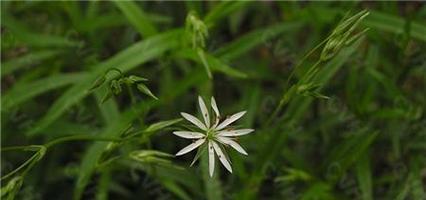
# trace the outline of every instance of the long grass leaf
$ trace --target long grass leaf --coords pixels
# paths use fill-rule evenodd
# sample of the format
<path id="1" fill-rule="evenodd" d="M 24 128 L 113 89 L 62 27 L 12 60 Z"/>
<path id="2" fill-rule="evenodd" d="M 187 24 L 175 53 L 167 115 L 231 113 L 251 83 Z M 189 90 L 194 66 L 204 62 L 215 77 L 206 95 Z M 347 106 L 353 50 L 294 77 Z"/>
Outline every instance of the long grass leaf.
<path id="1" fill-rule="evenodd" d="M 119 53 L 113 57 L 93 67 L 94 69 L 90 77 L 82 81 L 66 91 L 58 100 L 56 100 L 47 113 L 41 120 L 37 122 L 34 128 L 28 132 L 29 135 L 33 135 L 41 131 L 53 122 L 69 108 L 76 103 L 89 94 L 88 89 L 92 83 L 98 76 L 111 67 L 115 67 L 125 72 L 138 66 L 148 61 L 156 58 L 162 55 L 166 51 L 178 46 L 177 37 L 182 34 L 180 30 L 175 30 L 158 35 L 137 43 Z"/>
<path id="2" fill-rule="evenodd" d="M 215 171 L 213 177 L 210 177 L 209 172 L 208 154 L 206 150 L 202 156 L 201 154 L 201 165 L 202 177 L 204 181 L 205 186 L 204 184 L 205 195 L 208 200 L 221 200 L 223 195 L 219 178 L 220 171 L 225 168 L 220 169 L 220 164 L 215 166 Z"/>
<path id="3" fill-rule="evenodd" d="M 75 84 L 89 77 L 89 73 L 71 73 L 69 74 L 59 74 L 55 75 L 39 80 L 30 83 L 18 84 L 10 89 L 6 93 L 2 98 L 2 110 L 7 110 L 19 105 L 32 98 L 36 96 L 67 85 L 71 84 Z"/>
<path id="4" fill-rule="evenodd" d="M 405 29 L 405 23 L 408 23 L 403 19 L 399 17 L 379 12 L 380 11 L 375 11 L 370 13 L 370 17 L 369 15 L 362 23 L 363 24 L 369 27 L 370 27 L 384 31 L 386 31 L 391 32 L 396 34 L 400 34 L 404 33 Z M 413 38 L 415 38 L 424 42 L 426 42 L 426 25 L 416 22 L 410 22 L 412 23 L 411 27 L 410 34 Z"/>
<path id="5" fill-rule="evenodd" d="M 270 135 L 264 145 L 260 148 L 259 155 L 256 162 L 261 164 L 256 167 L 250 178 L 250 185 L 254 186 L 249 189 L 247 188 L 238 195 L 243 198 L 250 198 L 257 192 L 260 181 L 261 182 L 266 171 L 269 163 L 274 160 L 280 151 L 287 137 L 279 129 L 273 128 L 275 129 L 269 129 L 264 132 Z M 344 64 L 361 44 L 360 39 L 340 52 L 330 61 L 325 65 L 319 73 L 315 82 L 325 85 L 331 78 Z M 298 122 L 306 111 L 313 100 L 311 97 L 296 96 L 290 102 L 283 118 L 287 121 Z"/>
<path id="6" fill-rule="evenodd" d="M 371 166 L 370 162 L 369 153 L 367 153 L 362 155 L 359 161 L 357 162 L 356 167 L 357 178 L 362 195 L 362 199 L 367 200 L 372 200 L 373 198 L 373 194 L 372 192 L 373 190 Z"/>
<path id="7" fill-rule="evenodd" d="M 17 42 L 22 42 L 27 45 L 38 47 L 77 47 L 80 43 L 76 41 L 71 40 L 71 39 L 60 36 L 43 34 L 39 33 L 36 33 L 32 31 L 24 25 L 19 22 L 15 20 L 11 17 L 2 15 L 2 23 L 6 28 L 12 32 L 14 37 L 16 37 Z"/>
<path id="8" fill-rule="evenodd" d="M 144 12 L 135 2 L 131 1 L 114 1 L 114 2 L 127 18 L 129 21 L 136 29 L 142 36 L 147 37 L 157 34 L 157 30 L 154 25 L 146 15 Z"/>
<path id="9" fill-rule="evenodd" d="M 207 62 L 212 71 L 218 71 L 230 76 L 239 78 L 243 78 L 247 77 L 247 75 L 227 65 L 217 58 L 209 54 L 205 53 L 204 54 L 205 58 L 205 62 Z M 195 61 L 200 64 L 202 65 L 204 64 L 202 59 L 200 58 L 195 50 L 188 48 L 187 48 L 180 51 L 176 54 L 177 56 Z"/>
<path id="10" fill-rule="evenodd" d="M 205 17 L 203 21 L 209 26 L 213 26 L 216 23 L 221 19 L 230 15 L 231 13 L 243 8 L 245 6 L 250 2 L 246 1 L 239 1 L 235 2 L 227 1 L 223 1 L 225 2 L 221 2 L 210 11 Z"/>
<path id="11" fill-rule="evenodd" d="M 254 30 L 223 46 L 215 51 L 214 55 L 219 57 L 221 59 L 227 61 L 237 58 L 251 50 L 255 47 L 270 40 L 270 39 L 278 36 L 284 32 L 300 28 L 301 23 L 295 22 L 287 22 L 276 25 Z"/>
<path id="12" fill-rule="evenodd" d="M 1 72 L 1 77 L 8 75 L 22 68 L 33 65 L 37 65 L 39 63 L 43 61 L 54 57 L 59 54 L 59 52 L 54 50 L 43 50 L 45 51 L 31 52 L 21 57 L 15 58 L 4 63 L 2 63 Z"/>

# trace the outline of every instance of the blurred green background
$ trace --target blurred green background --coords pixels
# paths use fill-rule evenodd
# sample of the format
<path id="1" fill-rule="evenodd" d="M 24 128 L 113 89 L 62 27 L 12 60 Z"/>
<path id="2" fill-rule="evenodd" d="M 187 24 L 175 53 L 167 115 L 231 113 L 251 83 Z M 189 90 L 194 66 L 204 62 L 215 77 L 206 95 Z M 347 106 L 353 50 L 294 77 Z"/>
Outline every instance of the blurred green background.
<path id="1" fill-rule="evenodd" d="M 84 2 L 9 2 L 1 1 L 1 142 L 2 198 L 19 199 L 236 199 L 425 199 L 426 169 L 426 7 L 424 2 L 164 2 L 102 2 L 98 1 Z M 233 175 L 217 164 L 214 178 L 208 176 L 206 159 L 189 168 L 194 152 L 185 156 L 158 161 L 154 159 L 135 160 L 128 157 L 132 151 L 151 149 L 173 154 L 189 143 L 170 133 L 183 125 L 174 119 L 180 118 L 179 112 L 197 113 L 197 95 L 207 98 L 214 95 L 222 113 L 231 114 L 243 110 L 249 111 L 237 125 L 256 129 L 254 133 L 238 139 L 249 155 L 243 156 L 232 150 L 228 151 L 232 161 Z M 361 21 L 355 32 L 369 29 L 355 41 L 347 44 L 328 60 L 320 63 L 314 82 L 321 86 L 313 93 L 287 93 L 319 59 L 326 39 L 346 16 L 350 17 L 365 9 L 370 14 Z M 87 89 L 110 68 L 119 68 L 125 76 L 135 75 L 149 79 L 145 84 L 159 100 L 154 99 L 132 87 L 102 103 L 102 98 L 109 90 L 105 84 L 91 92 Z M 208 36 L 194 49 L 191 44 L 192 31 L 188 31 L 187 17 L 190 12 L 208 29 Z M 130 125 L 133 132 L 143 130 L 141 134 L 129 141 L 115 142 L 95 142 L 91 140 L 123 137 Z M 10 146 L 47 144 L 56 139 L 74 135 L 90 141 L 76 140 L 52 145 L 5 149 Z M 273 115 L 277 107 L 286 97 L 286 103 Z M 317 46 L 321 45 L 304 60 L 304 56 Z M 20 166 L 24 166 L 10 176 L 5 176 Z M 109 72 L 107 79 L 111 80 L 116 74 Z M 320 94 L 329 98 L 318 98 Z"/>

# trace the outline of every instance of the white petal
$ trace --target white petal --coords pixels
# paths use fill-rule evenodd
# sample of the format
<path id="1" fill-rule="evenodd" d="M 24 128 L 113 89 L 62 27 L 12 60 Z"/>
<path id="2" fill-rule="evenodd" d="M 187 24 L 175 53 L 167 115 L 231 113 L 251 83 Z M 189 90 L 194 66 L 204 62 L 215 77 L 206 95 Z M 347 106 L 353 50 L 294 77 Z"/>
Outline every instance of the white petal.
<path id="1" fill-rule="evenodd" d="M 202 144 L 204 143 L 205 139 L 206 138 L 202 138 L 202 139 L 197 140 L 184 148 L 177 153 L 176 152 L 176 156 L 179 156 L 187 153 L 193 150 L 198 147 Z"/>
<path id="2" fill-rule="evenodd" d="M 207 130 L 206 126 L 199 120 L 195 117 L 194 116 L 187 113 L 181 112 L 181 114 L 184 118 L 192 123 L 198 127 L 203 130 Z"/>
<path id="3" fill-rule="evenodd" d="M 248 134 L 254 131 L 254 129 L 241 129 L 237 130 L 232 130 L 226 131 L 228 130 L 219 131 L 217 135 L 220 136 L 226 136 L 230 137 L 235 136 L 240 136 Z"/>
<path id="4" fill-rule="evenodd" d="M 215 164 L 214 150 L 213 148 L 212 141 L 209 141 L 208 143 L 208 147 L 209 163 L 209 172 L 211 177 L 213 176 Z"/>
<path id="5" fill-rule="evenodd" d="M 221 143 L 229 145 L 242 154 L 247 155 L 248 155 L 247 153 L 238 143 L 231 139 L 230 138 L 222 137 L 218 136 L 220 137 L 217 137 L 217 138 Z"/>
<path id="6" fill-rule="evenodd" d="M 190 139 L 197 139 L 201 138 L 205 136 L 204 134 L 198 132 L 184 131 L 175 131 L 172 133 L 180 137 Z"/>
<path id="7" fill-rule="evenodd" d="M 211 97 L 211 105 L 216 115 L 216 117 L 219 117 L 220 116 L 219 109 L 218 108 L 214 97 Z"/>
<path id="8" fill-rule="evenodd" d="M 238 113 L 237 113 L 231 116 L 218 125 L 215 129 L 218 130 L 220 130 L 224 128 L 230 124 L 234 122 L 243 116 L 246 112 L 247 111 L 243 111 Z"/>
<path id="9" fill-rule="evenodd" d="M 210 126 L 210 117 L 206 106 L 202 98 L 201 97 L 201 96 L 198 97 L 200 109 L 202 113 L 205 123 L 208 129 Z"/>
<path id="10" fill-rule="evenodd" d="M 219 159 L 226 169 L 231 173 L 232 173 L 232 169 L 230 164 L 229 162 L 218 145 L 216 142 L 212 141 L 213 146 L 216 153 L 218 155 Z"/>

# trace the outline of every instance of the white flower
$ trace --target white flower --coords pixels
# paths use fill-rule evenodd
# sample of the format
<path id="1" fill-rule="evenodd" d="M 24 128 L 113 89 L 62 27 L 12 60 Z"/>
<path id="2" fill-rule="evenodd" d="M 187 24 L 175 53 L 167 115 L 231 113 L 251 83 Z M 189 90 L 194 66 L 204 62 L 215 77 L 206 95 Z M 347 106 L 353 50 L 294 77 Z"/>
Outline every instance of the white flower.
<path id="1" fill-rule="evenodd" d="M 186 139 L 194 139 L 194 142 L 181 150 L 175 155 L 178 156 L 185 154 L 199 147 L 203 147 L 207 144 L 209 159 L 209 172 L 212 177 L 214 170 L 215 152 L 220 161 L 227 170 L 232 173 L 232 170 L 229 159 L 225 154 L 223 146 L 230 146 L 242 154 L 247 155 L 247 152 L 233 139 L 236 137 L 248 134 L 254 131 L 254 129 L 242 129 L 236 130 L 224 129 L 229 125 L 236 121 L 244 115 L 246 111 L 239 112 L 226 118 L 226 119 L 219 124 L 220 114 L 214 97 L 211 98 L 211 106 L 214 112 L 214 116 L 211 120 L 208 110 L 202 98 L 198 96 L 199 106 L 203 117 L 204 123 L 192 115 L 182 112 L 181 115 L 187 120 L 196 126 L 201 130 L 199 132 L 189 131 L 174 131 L 173 134 Z M 200 151 L 198 152 L 191 165 L 198 159 Z"/>

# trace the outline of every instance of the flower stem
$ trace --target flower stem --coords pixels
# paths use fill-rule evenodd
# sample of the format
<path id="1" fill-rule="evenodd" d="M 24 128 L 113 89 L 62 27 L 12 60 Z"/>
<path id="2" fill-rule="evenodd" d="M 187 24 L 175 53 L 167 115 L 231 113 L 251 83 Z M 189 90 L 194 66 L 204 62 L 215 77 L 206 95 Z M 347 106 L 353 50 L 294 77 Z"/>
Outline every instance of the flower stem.
<path id="1" fill-rule="evenodd" d="M 268 119 L 265 124 L 265 126 L 269 126 L 272 122 L 278 115 L 279 113 L 282 109 L 290 100 L 292 96 L 296 93 L 298 85 L 307 81 L 311 80 L 315 75 L 317 71 L 318 65 L 323 61 L 319 60 L 303 75 L 303 76 L 298 82 L 290 87 L 284 94 L 280 100 L 279 104 L 278 105 Z M 296 69 L 294 69 L 287 82 L 288 85 L 288 83 L 295 70 Z"/>
<path id="2" fill-rule="evenodd" d="M 117 138 L 101 137 L 97 136 L 79 135 L 75 135 L 71 136 L 68 136 L 56 139 L 44 145 L 47 149 L 48 148 L 54 145 L 66 142 L 73 141 L 77 141 L 82 140 L 82 141 L 86 140 L 91 141 L 113 141 L 118 142 L 122 140 L 122 139 Z"/>
<path id="3" fill-rule="evenodd" d="M 37 145 L 19 146 L 15 146 L 5 147 L 0 149 L 1 152 L 6 151 L 22 150 L 23 151 L 34 151 L 34 147 L 38 148 L 37 152 L 17 168 L 5 175 L 0 178 L 0 180 L 3 180 L 8 178 L 15 174 L 26 167 L 26 169 L 22 172 L 22 176 L 23 176 L 43 157 L 45 152 L 48 148 L 61 143 L 73 141 L 87 140 L 92 141 L 122 141 L 122 139 L 116 138 L 110 138 L 93 136 L 83 135 L 74 135 L 72 136 L 68 136 L 56 139 L 47 143 L 43 145 Z"/>

